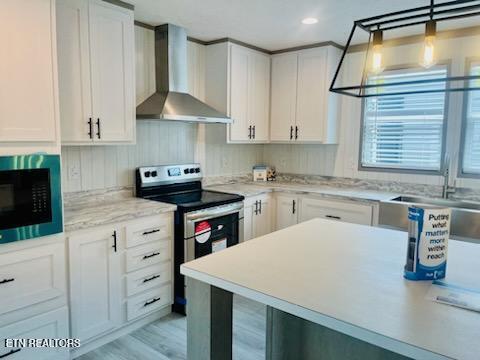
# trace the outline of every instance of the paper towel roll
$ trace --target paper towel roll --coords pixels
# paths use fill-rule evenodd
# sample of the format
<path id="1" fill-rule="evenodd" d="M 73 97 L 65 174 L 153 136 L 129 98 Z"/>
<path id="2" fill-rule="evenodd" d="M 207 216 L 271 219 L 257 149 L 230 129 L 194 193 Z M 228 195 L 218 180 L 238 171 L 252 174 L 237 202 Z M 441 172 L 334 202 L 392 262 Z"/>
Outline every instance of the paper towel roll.
<path id="1" fill-rule="evenodd" d="M 410 280 L 431 280 L 444 278 L 446 274 L 446 269 L 448 245 L 450 230 L 451 209 L 447 208 L 431 207 L 423 207 L 414 206 L 409 207 L 408 216 L 409 220 L 408 235 L 407 258 L 404 270 L 404 277 Z"/>

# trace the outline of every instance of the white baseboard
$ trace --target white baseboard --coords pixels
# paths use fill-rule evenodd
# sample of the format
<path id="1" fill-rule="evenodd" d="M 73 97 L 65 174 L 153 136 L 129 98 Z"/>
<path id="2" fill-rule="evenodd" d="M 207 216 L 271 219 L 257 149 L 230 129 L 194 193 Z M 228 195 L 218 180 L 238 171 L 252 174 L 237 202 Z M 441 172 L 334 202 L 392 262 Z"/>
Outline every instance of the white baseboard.
<path id="1" fill-rule="evenodd" d="M 171 313 L 171 305 L 150 314 L 133 322 L 128 323 L 120 328 L 89 341 L 83 344 L 79 348 L 75 349 L 70 352 L 70 359 L 74 359 L 84 354 L 110 342 L 135 330 L 159 319 Z"/>

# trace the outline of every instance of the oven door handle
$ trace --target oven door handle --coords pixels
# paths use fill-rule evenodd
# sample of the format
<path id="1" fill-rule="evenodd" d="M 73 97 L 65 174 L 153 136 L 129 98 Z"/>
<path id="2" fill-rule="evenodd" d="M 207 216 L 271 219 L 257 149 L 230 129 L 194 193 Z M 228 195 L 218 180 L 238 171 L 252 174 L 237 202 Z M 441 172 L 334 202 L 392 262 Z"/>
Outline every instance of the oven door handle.
<path id="1" fill-rule="evenodd" d="M 236 213 L 243 209 L 243 203 L 238 204 L 233 204 L 236 206 L 223 206 L 214 209 L 202 211 L 198 213 L 186 214 L 185 217 L 186 221 L 189 222 L 193 221 L 195 222 L 207 220 Z"/>

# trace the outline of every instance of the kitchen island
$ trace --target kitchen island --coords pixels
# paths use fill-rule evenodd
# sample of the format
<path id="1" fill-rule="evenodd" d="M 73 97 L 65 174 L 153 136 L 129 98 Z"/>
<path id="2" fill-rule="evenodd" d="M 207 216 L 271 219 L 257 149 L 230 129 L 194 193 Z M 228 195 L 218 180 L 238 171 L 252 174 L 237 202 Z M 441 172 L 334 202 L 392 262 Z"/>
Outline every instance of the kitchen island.
<path id="1" fill-rule="evenodd" d="M 187 278 L 188 359 L 231 359 L 232 325 L 232 293 L 238 294 L 267 305 L 267 359 L 402 359 L 406 358 L 425 359 L 477 359 L 480 352 L 480 314 L 431 301 L 425 297 L 432 283 L 407 281 L 403 277 L 407 240 L 404 232 L 318 219 L 315 219 L 256 239 L 182 265 L 181 271 Z M 480 289 L 480 245 L 450 240 L 448 259 L 447 281 L 476 289 Z"/>

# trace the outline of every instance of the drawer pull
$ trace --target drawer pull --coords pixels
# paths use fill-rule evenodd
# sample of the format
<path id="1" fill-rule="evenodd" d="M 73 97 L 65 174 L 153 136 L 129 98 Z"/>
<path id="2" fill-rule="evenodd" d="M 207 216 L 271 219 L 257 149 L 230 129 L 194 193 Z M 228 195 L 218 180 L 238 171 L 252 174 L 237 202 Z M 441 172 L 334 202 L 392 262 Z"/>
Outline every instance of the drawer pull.
<path id="1" fill-rule="evenodd" d="M 341 220 L 341 217 L 332 215 L 327 215 L 324 217 L 331 219 Z"/>
<path id="2" fill-rule="evenodd" d="M 143 280 L 143 283 L 146 283 L 160 277 L 160 275 L 155 275 L 149 278 L 147 278 Z"/>
<path id="3" fill-rule="evenodd" d="M 0 280 L 0 284 L 5 284 L 11 282 L 12 282 L 16 279 L 13 278 L 9 278 L 11 279 L 5 279 L 1 281 Z"/>
<path id="4" fill-rule="evenodd" d="M 144 260 L 160 255 L 160 253 L 159 252 L 156 252 L 152 253 L 153 254 L 143 256 L 143 260 Z"/>
<path id="5" fill-rule="evenodd" d="M 147 235 L 159 232 L 161 230 L 159 229 L 154 229 L 154 230 L 143 232 L 142 236 L 143 234 L 144 236 Z"/>
<path id="6" fill-rule="evenodd" d="M 161 300 L 160 296 L 159 298 L 155 298 L 149 301 L 145 302 L 144 307 L 146 307 Z"/>
<path id="7" fill-rule="evenodd" d="M 19 349 L 15 349 L 10 351 L 7 353 L 0 355 L 0 358 L 5 358 L 16 353 L 20 352 L 22 350 L 20 347 Z"/>

